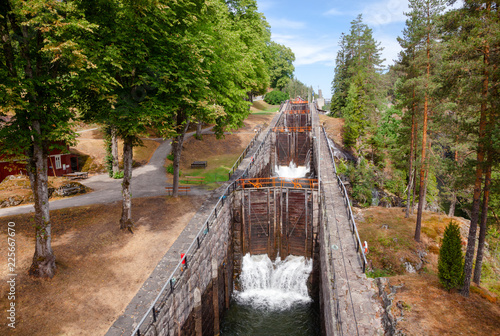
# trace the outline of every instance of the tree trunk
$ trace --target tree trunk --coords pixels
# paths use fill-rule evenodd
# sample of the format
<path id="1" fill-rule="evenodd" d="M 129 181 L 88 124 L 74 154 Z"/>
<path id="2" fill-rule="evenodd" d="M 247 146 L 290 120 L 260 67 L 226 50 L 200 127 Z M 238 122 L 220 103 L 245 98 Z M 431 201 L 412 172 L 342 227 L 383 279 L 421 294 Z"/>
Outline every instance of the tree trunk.
<path id="1" fill-rule="evenodd" d="M 187 122 L 185 126 L 179 135 L 174 138 L 172 142 L 172 151 L 174 155 L 173 166 L 173 186 L 172 197 L 178 197 L 179 178 L 180 164 L 180 160 L 182 152 L 182 147 L 184 139 L 185 134 L 189 126 L 189 122 Z M 182 116 L 179 116 L 177 121 L 179 126 L 177 127 L 182 127 Z"/>
<path id="2" fill-rule="evenodd" d="M 112 126 L 111 127 L 111 144 L 112 164 L 112 169 L 113 175 L 117 174 L 119 171 L 118 147 L 118 144 L 116 132 L 116 127 Z"/>
<path id="3" fill-rule="evenodd" d="M 483 100 L 481 104 L 479 130 L 478 147 L 476 173 L 474 187 L 473 199 L 471 215 L 471 219 L 468 237 L 467 247 L 464 264 L 464 279 L 463 286 L 460 292 L 462 296 L 467 297 L 469 296 L 471 278 L 473 266 L 473 261 L 474 257 L 477 226 L 479 218 L 479 212 L 481 193 L 483 170 L 483 164 L 485 151 L 484 146 L 484 142 L 485 132 L 488 120 L 487 117 L 487 100 L 489 85 L 489 72 L 488 68 L 489 60 L 489 47 L 487 44 L 484 51 L 484 75 L 482 93 Z"/>
<path id="4" fill-rule="evenodd" d="M 480 285 L 481 274 L 484 251 L 485 242 L 487 227 L 487 217 L 488 211 L 489 195 L 491 183 L 491 172 L 492 168 L 491 155 L 492 154 L 488 153 L 487 167 L 486 168 L 484 190 L 483 197 L 482 212 L 481 216 L 479 237 L 478 244 L 478 249 L 477 253 L 475 266 L 474 270 L 473 281 L 478 285 Z"/>
<path id="5" fill-rule="evenodd" d="M 180 164 L 180 160 L 182 152 L 182 146 L 184 138 L 184 134 L 183 134 L 174 138 L 172 142 L 172 153 L 174 154 L 173 165 L 173 187 L 172 196 L 174 197 L 178 197 L 179 178 Z"/>
<path id="6" fill-rule="evenodd" d="M 416 196 L 417 183 L 415 183 L 417 174 L 417 168 L 416 166 L 413 172 L 414 181 L 413 186 L 412 198 L 411 203 L 412 201 L 411 208 L 411 215 L 415 214 L 414 213 L 415 202 Z"/>
<path id="7" fill-rule="evenodd" d="M 127 229 L 131 232 L 134 225 L 131 216 L 131 208 L 132 204 L 131 197 L 132 199 L 131 190 L 132 169 L 133 151 L 133 138 L 129 137 L 124 139 L 123 157 L 124 169 L 124 175 L 122 183 L 122 213 L 120 221 L 120 229 Z"/>
<path id="8" fill-rule="evenodd" d="M 201 120 L 200 119 L 197 123 L 196 135 L 196 139 L 201 140 L 202 134 L 202 124 L 203 124 Z"/>
<path id="9" fill-rule="evenodd" d="M 427 116 L 427 97 L 426 95 L 424 105 L 424 120 L 423 127 L 422 150 L 421 159 L 422 161 L 420 171 L 419 199 L 418 205 L 416 226 L 414 239 L 418 242 L 420 242 L 420 238 L 422 217 L 423 210 L 426 194 L 425 196 L 426 173 L 426 164 L 425 160 L 426 150 Z"/>
<path id="10" fill-rule="evenodd" d="M 429 99 L 427 89 L 428 91 L 428 84 L 430 76 L 430 35 L 428 32 L 427 37 L 427 62 L 425 90 L 424 107 L 424 111 L 422 146 L 420 177 L 419 204 L 418 202 L 417 220 L 414 239 L 418 242 L 420 242 L 421 227 L 423 207 L 425 200 L 426 163 L 426 152 L 427 142 L 426 144 L 427 136 L 428 110 L 428 101 Z"/>
<path id="11" fill-rule="evenodd" d="M 452 200 L 450 206 L 449 212 L 448 213 L 448 217 L 453 217 L 455 212 L 456 203 L 457 201 L 456 192 L 453 192 L 452 195 Z"/>
<path id="12" fill-rule="evenodd" d="M 409 171 L 409 179 L 407 195 L 407 199 L 406 212 L 405 217 L 409 219 L 410 211 L 410 202 L 412 187 L 414 180 L 414 175 L 412 175 L 413 171 L 413 149 L 414 145 L 415 127 L 415 122 L 414 118 L 415 114 L 415 104 L 413 104 L 412 118 L 411 139 L 410 153 L 409 168 L 408 173 Z M 413 93 L 413 96 L 415 96 L 415 93 Z"/>
<path id="13" fill-rule="evenodd" d="M 51 230 L 49 206 L 48 183 L 47 150 L 43 145 L 35 141 L 33 145 L 33 150 L 30 154 L 30 163 L 28 169 L 32 189 L 34 197 L 35 217 L 35 232 L 36 236 L 35 247 L 35 251 L 32 263 L 29 270 L 29 275 L 39 278 L 53 278 L 56 269 L 55 258 L 51 245 Z M 38 122 L 34 122 L 33 129 L 40 134 L 40 126 Z"/>
<path id="14" fill-rule="evenodd" d="M 253 103 L 253 94 L 250 90 L 250 92 L 247 92 L 248 100 L 250 103 Z"/>
<path id="15" fill-rule="evenodd" d="M 428 184 L 428 175 L 429 171 L 427 168 L 425 175 L 424 193 L 423 205 L 422 205 L 424 212 L 426 209 L 427 202 L 426 199 Z"/>

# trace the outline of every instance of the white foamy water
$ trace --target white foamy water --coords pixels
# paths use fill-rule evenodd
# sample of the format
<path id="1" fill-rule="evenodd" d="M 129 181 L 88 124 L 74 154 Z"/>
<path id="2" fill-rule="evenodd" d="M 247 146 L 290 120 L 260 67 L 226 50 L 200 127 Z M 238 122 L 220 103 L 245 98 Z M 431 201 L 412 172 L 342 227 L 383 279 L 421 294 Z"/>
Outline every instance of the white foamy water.
<path id="1" fill-rule="evenodd" d="M 310 171 L 308 167 L 304 166 L 298 166 L 292 161 L 289 166 L 276 166 L 275 168 L 275 172 L 278 177 L 289 178 L 302 178 L 306 176 L 309 171 Z"/>
<path id="2" fill-rule="evenodd" d="M 346 160 L 348 159 L 346 155 L 336 147 L 335 143 L 329 138 L 327 138 L 329 146 L 330 146 L 333 152 L 334 157 L 335 157 L 339 159 Z"/>
<path id="3" fill-rule="evenodd" d="M 235 299 L 242 304 L 249 304 L 254 308 L 258 309 L 285 310 L 291 308 L 294 304 L 301 303 L 309 303 L 311 299 L 308 294 L 307 285 L 307 280 L 312 270 L 312 260 L 307 260 L 303 257 L 289 256 L 283 261 L 279 258 L 273 263 L 267 255 L 259 255 L 251 256 L 247 254 L 243 257 L 242 270 L 240 277 L 242 291 L 235 291 Z"/>

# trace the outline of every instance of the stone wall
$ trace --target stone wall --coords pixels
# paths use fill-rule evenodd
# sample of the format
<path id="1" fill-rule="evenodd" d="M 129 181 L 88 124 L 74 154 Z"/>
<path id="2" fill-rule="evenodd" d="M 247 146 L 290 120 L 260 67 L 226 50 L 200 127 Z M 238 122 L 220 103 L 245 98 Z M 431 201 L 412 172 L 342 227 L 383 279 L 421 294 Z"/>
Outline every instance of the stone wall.
<path id="1" fill-rule="evenodd" d="M 271 131 L 266 137 L 264 141 L 257 151 L 252 157 L 252 162 L 248 171 L 246 178 L 253 178 L 268 177 L 272 175 L 271 161 L 272 141 Z"/>
<path id="2" fill-rule="evenodd" d="M 175 286 L 174 292 L 166 298 L 162 309 L 158 312 L 157 321 L 146 331 L 141 333 L 148 336 L 167 335 L 214 335 L 218 329 L 220 316 L 232 289 L 232 262 L 230 262 L 232 249 L 231 245 L 232 229 L 232 194 L 217 211 L 218 215 L 213 225 L 204 238 L 199 248 L 187 261 L 187 266 Z"/>
<path id="3" fill-rule="evenodd" d="M 276 115 L 268 129 L 261 134 L 255 144 L 226 184 L 215 191 L 204 203 L 160 262 L 122 314 L 109 329 L 105 336 L 131 335 L 145 315 L 145 318 L 139 329 L 140 335 L 213 335 L 217 332 L 224 309 L 228 308 L 233 287 L 233 248 L 232 244 L 233 228 L 232 222 L 233 218 L 234 180 L 263 173 L 270 170 L 269 141 L 268 130 L 276 125 L 282 113 Z M 182 273 L 178 265 L 181 252 L 189 250 L 192 244 L 197 244 L 196 238 L 200 230 L 204 230 L 200 244 L 194 253 L 189 252 L 187 256 L 187 265 L 183 266 Z M 149 309 L 163 286 L 168 286 L 154 306 L 154 311 Z M 216 216 L 210 213 L 224 193 L 224 201 L 217 205 Z M 210 230 L 202 229 L 206 226 L 207 217 Z M 172 273 L 172 281 L 168 282 Z M 173 283 L 173 290 L 169 289 Z"/>

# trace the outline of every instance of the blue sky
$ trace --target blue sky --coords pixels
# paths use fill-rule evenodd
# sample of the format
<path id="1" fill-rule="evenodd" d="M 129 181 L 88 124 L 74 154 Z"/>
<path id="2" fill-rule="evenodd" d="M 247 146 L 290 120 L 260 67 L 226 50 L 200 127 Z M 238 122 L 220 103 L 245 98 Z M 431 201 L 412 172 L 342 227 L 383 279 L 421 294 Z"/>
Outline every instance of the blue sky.
<path id="1" fill-rule="evenodd" d="M 271 26 L 272 40 L 291 48 L 296 57 L 295 66 L 295 76 L 306 85 L 312 85 L 316 93 L 320 87 L 325 98 L 331 98 L 331 84 L 334 74 L 335 60 L 340 36 L 342 32 L 349 33 L 350 23 L 359 13 L 363 14 L 363 22 L 373 30 L 374 38 L 383 46 L 382 56 L 385 60 L 384 65 L 391 65 L 396 58 L 400 49 L 396 39 L 405 26 L 406 17 L 403 13 L 408 11 L 408 0 L 350 0 L 311 0 L 307 1 L 287 0 L 257 0 L 259 9 L 265 16 Z"/>

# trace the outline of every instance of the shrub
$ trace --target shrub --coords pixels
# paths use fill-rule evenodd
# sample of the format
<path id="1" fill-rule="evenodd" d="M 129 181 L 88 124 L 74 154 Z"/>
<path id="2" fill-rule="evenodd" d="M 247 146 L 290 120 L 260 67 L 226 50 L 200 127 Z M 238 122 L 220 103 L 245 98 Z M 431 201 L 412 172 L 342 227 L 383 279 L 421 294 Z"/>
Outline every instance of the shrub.
<path id="1" fill-rule="evenodd" d="M 123 171 L 119 171 L 119 172 L 114 173 L 113 178 L 116 179 L 122 179 L 124 177 L 124 173 Z"/>
<path id="2" fill-rule="evenodd" d="M 271 105 L 277 105 L 284 101 L 290 99 L 289 94 L 286 93 L 278 90 L 275 90 L 270 92 L 265 95 L 264 100 L 267 103 Z"/>
<path id="3" fill-rule="evenodd" d="M 174 173 L 174 169 L 173 164 L 171 164 L 166 167 L 167 173 L 172 174 Z"/>
<path id="4" fill-rule="evenodd" d="M 445 230 L 441 247 L 439 252 L 438 269 L 438 275 L 440 283 L 448 290 L 460 287 L 463 279 L 463 256 L 462 252 L 460 231 L 458 225 L 450 221 Z"/>
<path id="5" fill-rule="evenodd" d="M 174 155 L 175 154 L 171 153 L 167 155 L 167 159 L 171 161 L 175 160 L 174 159 Z"/>

